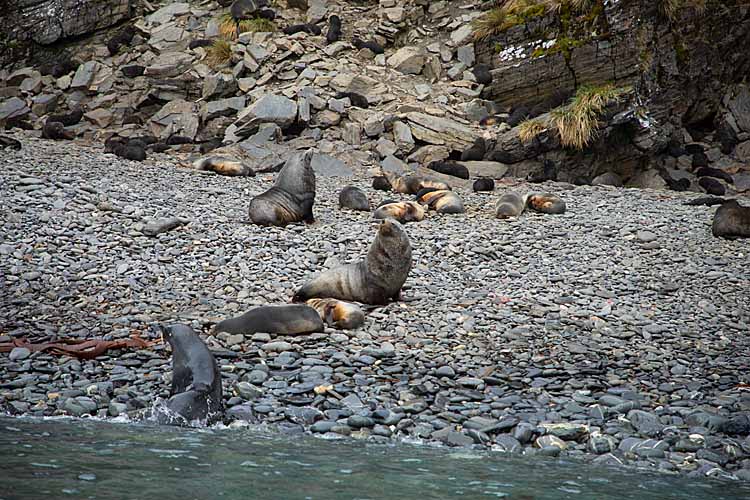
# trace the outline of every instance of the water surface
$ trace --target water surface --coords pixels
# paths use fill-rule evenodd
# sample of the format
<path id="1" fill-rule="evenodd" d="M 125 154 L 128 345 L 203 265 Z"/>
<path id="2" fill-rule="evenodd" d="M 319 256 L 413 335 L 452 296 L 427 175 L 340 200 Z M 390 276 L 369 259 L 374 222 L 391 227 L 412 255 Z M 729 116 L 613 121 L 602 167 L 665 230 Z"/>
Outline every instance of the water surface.
<path id="1" fill-rule="evenodd" d="M 569 499 L 672 499 L 713 500 L 750 498 L 750 486 L 709 480 L 690 480 L 682 477 L 589 466 L 580 463 L 552 459 L 512 457 L 501 454 L 399 444 L 385 445 L 353 441 L 330 441 L 303 435 L 285 435 L 253 429 L 180 429 L 137 424 L 68 419 L 0 418 L 0 454 L 3 474 L 0 480 L 0 500 L 49 498 L 182 500 L 199 499 L 385 499 L 504 498 L 522 500 Z"/>

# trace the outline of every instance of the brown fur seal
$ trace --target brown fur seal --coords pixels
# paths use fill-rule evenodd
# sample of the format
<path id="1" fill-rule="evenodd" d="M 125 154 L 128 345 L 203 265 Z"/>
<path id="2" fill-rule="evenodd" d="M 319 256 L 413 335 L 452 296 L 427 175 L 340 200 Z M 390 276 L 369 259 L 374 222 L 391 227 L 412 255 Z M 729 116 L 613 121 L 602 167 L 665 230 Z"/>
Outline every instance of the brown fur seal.
<path id="1" fill-rule="evenodd" d="M 392 219 L 387 219 L 380 224 L 378 233 L 370 247 L 366 257 L 363 261 L 338 267 L 324 272 L 300 288 L 293 297 L 294 302 L 301 302 L 314 298 L 330 298 L 376 305 L 386 304 L 389 299 L 397 299 L 402 286 L 406 280 L 412 265 L 412 249 L 407 235 L 400 223 Z"/>
<path id="2" fill-rule="evenodd" d="M 359 211 L 370 211 L 370 203 L 363 191 L 353 186 L 345 186 L 339 194 L 339 208 L 346 208 Z"/>
<path id="3" fill-rule="evenodd" d="M 192 165 L 196 170 L 211 171 L 216 172 L 217 174 L 229 176 L 254 176 L 255 172 L 247 165 L 243 162 L 220 156 L 208 156 L 194 161 Z"/>
<path id="4" fill-rule="evenodd" d="M 310 149 L 304 153 L 293 155 L 285 164 L 279 173 L 276 182 L 272 188 L 251 200 L 249 210 L 250 219 L 257 225 L 267 225 L 284 226 L 290 223 L 302 221 L 313 222 L 314 218 L 312 210 L 315 197 L 315 174 L 311 165 L 314 150 Z"/>
<path id="5" fill-rule="evenodd" d="M 505 192 L 498 200 L 495 207 L 496 215 L 497 218 L 503 219 L 511 217 L 517 217 L 521 215 L 525 208 L 525 201 L 522 196 L 515 192 Z"/>
<path id="6" fill-rule="evenodd" d="M 495 183 L 493 179 L 489 178 L 481 178 L 476 180 L 473 184 L 473 192 L 487 192 L 494 191 L 495 187 Z"/>
<path id="7" fill-rule="evenodd" d="M 441 214 L 458 214 L 465 213 L 465 209 L 462 200 L 453 191 L 443 190 L 437 190 L 429 188 L 420 190 L 417 194 L 417 202 L 427 205 L 431 209 Z"/>
<path id="8" fill-rule="evenodd" d="M 452 189 L 445 183 L 426 178 L 420 175 L 412 174 L 401 176 L 391 172 L 385 172 L 384 175 L 389 182 L 393 191 L 405 194 L 415 195 L 420 190 L 426 188 L 431 188 L 445 190 Z"/>
<path id="9" fill-rule="evenodd" d="M 730 239 L 750 237 L 750 207 L 745 207 L 741 205 L 735 200 L 731 200 L 722 204 L 717 210 L 713 219 L 712 232 L 715 237 L 720 237 Z"/>
<path id="10" fill-rule="evenodd" d="M 215 326 L 214 333 L 225 332 L 232 334 L 250 335 L 259 332 L 276 334 L 291 335 L 303 334 L 324 331 L 324 326 L 322 320 L 314 309 L 306 305 L 295 304 L 289 305 L 262 306 L 254 308 L 240 316 L 222 321 Z"/>
<path id="11" fill-rule="evenodd" d="M 446 175 L 448 175 L 468 180 L 470 176 L 468 169 L 463 165 L 458 164 L 455 161 L 445 160 L 435 161 L 428 164 L 427 168 L 436 172 Z"/>
<path id="12" fill-rule="evenodd" d="M 376 219 L 386 219 L 391 218 L 396 220 L 401 223 L 419 222 L 425 219 L 425 212 L 422 206 L 415 202 L 407 201 L 405 202 L 395 202 L 384 204 L 379 207 L 374 211 L 373 216 Z"/>
<path id="13" fill-rule="evenodd" d="M 526 198 L 526 206 L 534 211 L 547 214 L 563 214 L 566 210 L 566 204 L 561 198 L 553 194 L 544 192 L 546 193 L 529 193 Z"/>
<path id="14" fill-rule="evenodd" d="M 334 299 L 316 299 L 307 299 L 306 304 L 316 310 L 322 320 L 330 326 L 341 329 L 354 329 L 358 328 L 364 324 L 365 316 L 361 308 L 355 304 Z"/>
<path id="15" fill-rule="evenodd" d="M 377 190 L 384 191 L 391 191 L 392 189 L 391 184 L 385 176 L 377 176 L 373 178 L 372 187 Z"/>
<path id="16" fill-rule="evenodd" d="M 59 140 L 71 140 L 75 138 L 75 133 L 66 130 L 62 123 L 58 122 L 47 122 L 44 126 L 42 130 L 42 137 L 46 139 Z"/>

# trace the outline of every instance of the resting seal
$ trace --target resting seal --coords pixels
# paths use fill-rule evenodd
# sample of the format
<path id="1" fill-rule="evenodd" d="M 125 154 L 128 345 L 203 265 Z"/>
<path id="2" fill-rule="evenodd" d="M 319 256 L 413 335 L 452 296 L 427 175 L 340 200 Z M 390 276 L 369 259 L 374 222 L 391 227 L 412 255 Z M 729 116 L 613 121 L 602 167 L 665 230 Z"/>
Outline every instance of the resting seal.
<path id="1" fill-rule="evenodd" d="M 339 208 L 346 208 L 359 211 L 370 211 L 370 203 L 363 191 L 353 186 L 345 186 L 339 194 Z"/>
<path id="2" fill-rule="evenodd" d="M 428 168 L 436 172 L 464 179 L 469 179 L 469 171 L 466 167 L 453 161 L 435 161 L 428 164 Z"/>
<path id="3" fill-rule="evenodd" d="M 525 208 L 525 199 L 515 192 L 505 192 L 498 200 L 495 207 L 496 215 L 497 218 L 503 219 L 511 217 L 517 217 L 521 215 Z"/>
<path id="4" fill-rule="evenodd" d="M 176 423 L 172 414 L 156 413 L 157 421 L 163 424 L 186 424 L 196 420 L 204 421 L 208 424 L 215 422 L 221 417 L 223 407 L 221 377 L 218 367 L 213 355 L 197 334 L 188 325 L 178 324 L 162 330 L 163 337 L 170 344 L 173 353 L 172 358 L 173 371 L 170 397 L 165 406 L 173 413 L 182 418 Z"/>
<path id="5" fill-rule="evenodd" d="M 304 153 L 296 154 L 289 159 L 279 173 L 276 182 L 272 188 L 251 200 L 249 208 L 250 219 L 256 224 L 282 226 L 295 222 L 304 221 L 310 223 L 315 221 L 312 210 L 315 197 L 315 174 L 311 165 L 314 150 L 310 149 Z"/>
<path id="6" fill-rule="evenodd" d="M 723 196 L 726 192 L 724 185 L 713 177 L 702 177 L 698 179 L 698 183 L 709 195 Z"/>
<path id="7" fill-rule="evenodd" d="M 473 145 L 461 153 L 461 161 L 482 161 L 486 153 L 486 143 L 484 137 L 478 137 L 473 144 Z"/>
<path id="8" fill-rule="evenodd" d="M 741 205 L 735 200 L 729 200 L 722 204 L 717 210 L 713 218 L 712 233 L 715 237 L 720 237 L 730 239 L 750 237 L 750 207 L 745 207 Z"/>
<path id="9" fill-rule="evenodd" d="M 476 180 L 473 184 L 473 192 L 492 191 L 495 189 L 495 183 L 493 179 L 487 178 L 481 178 Z"/>
<path id="10" fill-rule="evenodd" d="M 390 183 L 385 176 L 377 176 L 373 178 L 372 187 L 377 190 L 384 191 L 391 191 L 392 188 Z"/>
<path id="11" fill-rule="evenodd" d="M 378 219 L 394 219 L 401 223 L 419 222 L 425 219 L 425 212 L 420 204 L 409 201 L 404 202 L 393 202 L 381 204 L 373 213 L 373 218 Z"/>
<path id="12" fill-rule="evenodd" d="M 194 161 L 192 165 L 196 170 L 212 171 L 218 174 L 228 176 L 254 176 L 255 172 L 247 165 L 243 162 L 220 156 L 208 156 Z"/>
<path id="13" fill-rule="evenodd" d="M 345 330 L 358 328 L 364 324 L 365 316 L 361 308 L 355 304 L 334 299 L 310 299 L 305 302 L 319 314 L 320 318 L 330 326 Z"/>
<path id="14" fill-rule="evenodd" d="M 234 334 L 250 335 L 258 332 L 289 335 L 303 334 L 323 331 L 324 327 L 323 323 L 315 310 L 305 305 L 277 305 L 273 306 L 262 306 L 254 308 L 240 316 L 222 321 L 215 326 L 214 333 L 223 332 Z"/>
<path id="15" fill-rule="evenodd" d="M 561 198 L 553 194 L 544 192 L 546 193 L 529 193 L 526 197 L 526 206 L 534 211 L 547 214 L 563 214 L 566 210 L 566 204 Z"/>
<path id="16" fill-rule="evenodd" d="M 381 223 L 376 237 L 370 247 L 366 257 L 363 261 L 338 267 L 324 272 L 300 288 L 293 297 L 294 302 L 302 302 L 312 298 L 330 298 L 376 305 L 386 304 L 389 299 L 397 299 L 402 286 L 406 280 L 412 264 L 412 252 L 410 242 L 401 224 L 391 219 L 387 219 Z"/>
<path id="17" fill-rule="evenodd" d="M 420 175 L 412 174 L 401 176 L 391 172 L 385 172 L 384 175 L 390 184 L 393 191 L 405 194 L 415 195 L 420 190 L 426 188 L 431 188 L 445 190 L 452 189 L 445 183 L 428 179 Z"/>
<path id="18" fill-rule="evenodd" d="M 75 134 L 73 132 L 65 130 L 63 124 L 59 122 L 48 122 L 44 126 L 42 130 L 42 137 L 46 139 L 59 140 L 71 140 L 75 138 Z"/>
<path id="19" fill-rule="evenodd" d="M 420 190 L 417 194 L 417 202 L 427 205 L 431 209 L 441 214 L 458 214 L 465 213 L 465 209 L 461 199 L 453 191 L 443 190 L 438 190 L 430 188 Z"/>

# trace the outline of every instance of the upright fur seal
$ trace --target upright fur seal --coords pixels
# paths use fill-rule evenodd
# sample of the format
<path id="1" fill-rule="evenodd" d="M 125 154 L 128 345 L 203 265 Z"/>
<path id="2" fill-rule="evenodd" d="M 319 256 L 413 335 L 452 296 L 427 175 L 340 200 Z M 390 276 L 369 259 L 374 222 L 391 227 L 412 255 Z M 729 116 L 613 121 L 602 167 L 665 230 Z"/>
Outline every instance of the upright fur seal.
<path id="1" fill-rule="evenodd" d="M 529 193 L 526 197 L 526 206 L 534 211 L 547 214 L 563 214 L 566 210 L 566 204 L 561 198 L 553 194 L 544 192 L 546 193 Z"/>
<path id="2" fill-rule="evenodd" d="M 172 349 L 172 361 L 173 371 L 170 398 L 165 405 L 171 412 L 180 416 L 185 421 L 173 422 L 173 415 L 157 413 L 157 420 L 163 424 L 186 424 L 195 420 L 206 420 L 209 425 L 221 417 L 223 407 L 221 377 L 218 367 L 213 355 L 202 340 L 188 325 L 177 324 L 162 330 L 164 339 L 169 343 Z"/>
<path id="3" fill-rule="evenodd" d="M 486 153 L 486 140 L 482 137 L 478 137 L 475 141 L 472 146 L 471 146 L 461 153 L 461 161 L 482 161 Z"/>
<path id="4" fill-rule="evenodd" d="M 298 304 L 284 305 L 262 306 L 254 308 L 240 316 L 222 321 L 216 325 L 214 332 L 226 332 L 232 334 L 250 335 L 258 332 L 289 335 L 293 335 L 320 332 L 324 331 L 324 325 L 316 310 L 306 305 Z"/>
<path id="5" fill-rule="evenodd" d="M 376 305 L 386 304 L 389 299 L 397 299 L 402 286 L 406 280 L 412 265 L 412 249 L 407 235 L 400 223 L 392 219 L 386 219 L 380 225 L 378 232 L 363 261 L 338 267 L 324 272 L 300 288 L 293 297 L 294 302 L 302 302 L 314 298 L 330 298 Z"/>
<path id="6" fill-rule="evenodd" d="M 345 186 L 339 194 L 339 208 L 346 208 L 359 211 L 370 211 L 370 203 L 363 191 L 353 186 Z"/>
<path id="7" fill-rule="evenodd" d="M 426 188 L 431 188 L 447 190 L 452 189 L 445 183 L 429 179 L 417 174 L 409 174 L 404 176 L 400 176 L 391 172 L 385 172 L 384 175 L 390 184 L 393 191 L 405 194 L 415 195 L 420 190 Z"/>
<path id="8" fill-rule="evenodd" d="M 355 304 L 334 299 L 310 299 L 306 301 L 306 304 L 316 310 L 322 320 L 330 326 L 341 329 L 354 329 L 358 328 L 364 324 L 365 316 L 361 308 Z"/>
<path id="9" fill-rule="evenodd" d="M 427 165 L 429 169 L 443 174 L 465 179 L 469 179 L 469 171 L 466 167 L 453 161 L 434 161 Z"/>
<path id="10" fill-rule="evenodd" d="M 212 171 L 218 174 L 228 176 L 255 176 L 255 173 L 250 166 L 240 161 L 220 156 L 208 156 L 194 161 L 192 165 L 196 170 Z"/>
<path id="11" fill-rule="evenodd" d="M 329 26 L 326 37 L 327 43 L 331 44 L 338 41 L 341 37 L 342 33 L 341 28 L 342 26 L 340 17 L 336 15 L 331 15 L 329 18 Z"/>
<path id="12" fill-rule="evenodd" d="M 279 173 L 276 182 L 272 188 L 251 200 L 249 208 L 250 219 L 257 225 L 269 225 L 284 226 L 290 223 L 302 221 L 313 222 L 314 218 L 312 210 L 315 197 L 315 174 L 311 166 L 313 150 L 311 149 L 305 152 L 293 155 L 285 164 Z"/>
<path id="13" fill-rule="evenodd" d="M 477 64 L 472 71 L 474 75 L 476 80 L 478 84 L 486 85 L 492 83 L 493 79 L 492 75 L 490 71 L 490 66 L 485 64 Z"/>
<path id="14" fill-rule="evenodd" d="M 486 192 L 490 191 L 494 191 L 495 187 L 495 183 L 493 179 L 489 178 L 481 178 L 476 180 L 473 184 L 473 192 L 480 192 L 484 191 Z"/>
<path id="15" fill-rule="evenodd" d="M 424 220 L 425 216 L 425 212 L 420 204 L 410 201 L 403 202 L 394 202 L 381 204 L 373 213 L 373 218 L 378 219 L 394 219 L 400 223 L 417 222 Z"/>
<path id="16" fill-rule="evenodd" d="M 503 194 L 498 200 L 495 207 L 496 217 L 502 219 L 521 216 L 526 206 L 524 198 L 517 193 L 511 191 Z"/>
<path id="17" fill-rule="evenodd" d="M 458 214 L 465 213 L 465 209 L 461 199 L 452 191 L 427 188 L 417 192 L 417 201 L 422 204 L 426 204 L 431 209 L 441 214 Z"/>
<path id="18" fill-rule="evenodd" d="M 728 239 L 742 238 L 746 238 L 750 237 L 750 207 L 741 206 L 736 200 L 729 200 L 722 204 L 717 210 L 713 218 L 712 233 L 715 237 L 720 237 Z"/>

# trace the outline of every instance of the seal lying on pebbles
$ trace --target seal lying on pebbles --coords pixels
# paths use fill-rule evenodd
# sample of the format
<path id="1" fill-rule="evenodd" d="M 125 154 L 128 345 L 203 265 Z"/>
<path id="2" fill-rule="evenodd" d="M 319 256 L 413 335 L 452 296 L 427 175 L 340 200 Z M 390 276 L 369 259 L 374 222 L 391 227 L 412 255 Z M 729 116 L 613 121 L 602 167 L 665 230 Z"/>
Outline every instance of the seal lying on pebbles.
<path id="1" fill-rule="evenodd" d="M 381 204 L 373 213 L 373 218 L 378 219 L 386 219 L 391 218 L 396 220 L 401 223 L 419 222 L 425 219 L 425 211 L 422 206 L 415 202 L 410 201 L 400 202 L 393 202 Z"/>
<path id="2" fill-rule="evenodd" d="M 546 214 L 563 214 L 566 210 L 566 204 L 561 198 L 553 194 L 544 192 L 546 193 L 529 193 L 526 197 L 526 206 L 534 211 Z"/>
<path id="3" fill-rule="evenodd" d="M 305 152 L 293 155 L 285 164 L 279 173 L 276 182 L 272 188 L 252 199 L 249 208 L 250 219 L 257 225 L 267 225 L 284 226 L 290 223 L 302 221 L 313 222 L 314 218 L 312 210 L 315 197 L 315 174 L 311 166 L 313 150 L 311 149 Z"/>
<path id="4" fill-rule="evenodd" d="M 317 36 L 321 34 L 322 32 L 321 28 L 314 24 L 298 24 L 289 26 L 283 29 L 283 33 L 287 35 L 292 35 L 298 33 L 303 32 Z"/>
<path id="5" fill-rule="evenodd" d="M 494 191 L 495 187 L 495 183 L 493 179 L 487 178 L 481 178 L 476 180 L 473 184 L 473 192 L 483 192 Z"/>
<path id="6" fill-rule="evenodd" d="M 339 194 L 339 208 L 346 208 L 359 211 L 370 211 L 370 203 L 363 191 L 353 186 L 345 186 Z"/>
<path id="7" fill-rule="evenodd" d="M 377 190 L 384 191 L 391 191 L 392 189 L 391 184 L 385 176 L 377 176 L 373 178 L 372 187 Z"/>
<path id="8" fill-rule="evenodd" d="M 22 146 L 21 142 L 11 137 L 0 135 L 0 148 L 11 148 L 15 150 L 21 150 Z"/>
<path id="9" fill-rule="evenodd" d="M 386 304 L 389 299 L 397 299 L 411 268 L 412 262 L 412 249 L 407 235 L 400 223 L 391 219 L 387 219 L 380 224 L 378 232 L 363 261 L 338 267 L 324 272 L 300 288 L 293 297 L 294 302 L 303 302 L 313 298 L 334 298 L 342 300 L 378 305 Z"/>
<path id="10" fill-rule="evenodd" d="M 417 174 L 412 174 L 401 176 L 391 172 L 383 173 L 390 184 L 392 190 L 400 193 L 414 195 L 420 190 L 426 188 L 431 188 L 445 190 L 452 189 L 445 183 L 429 179 Z"/>
<path id="11" fill-rule="evenodd" d="M 169 412 L 156 412 L 157 421 L 162 424 L 186 424 L 196 420 L 205 421 L 210 424 L 218 420 L 221 416 L 223 406 L 221 376 L 214 357 L 200 337 L 188 325 L 178 324 L 162 330 L 164 338 L 172 348 L 172 363 L 173 371 L 170 398 L 166 403 Z M 181 417 L 175 422 L 175 415 Z"/>
<path id="12" fill-rule="evenodd" d="M 723 180 L 728 183 L 733 184 L 734 180 L 731 174 L 716 168 L 708 167 L 702 167 L 697 169 L 695 173 L 696 177 L 711 177 Z"/>
<path id="13" fill-rule="evenodd" d="M 438 190 L 430 188 L 426 188 L 419 191 L 416 196 L 417 201 L 422 204 L 426 204 L 429 208 L 441 214 L 458 214 L 465 213 L 465 209 L 462 200 L 453 191 L 445 190 Z"/>
<path id="14" fill-rule="evenodd" d="M 698 179 L 698 183 L 708 194 L 720 196 L 724 195 L 726 191 L 725 187 L 716 179 L 712 177 L 702 177 Z"/>
<path id="15" fill-rule="evenodd" d="M 717 210 L 714 216 L 712 226 L 712 234 L 716 237 L 720 237 L 730 239 L 750 237 L 750 207 L 741 206 L 736 200 L 729 200 L 722 204 Z"/>
<path id="16" fill-rule="evenodd" d="M 293 335 L 320 332 L 324 331 L 324 325 L 316 310 L 306 305 L 299 304 L 287 305 L 259 306 L 240 316 L 222 321 L 215 326 L 214 333 L 224 332 L 232 334 L 250 335 L 258 332 L 287 335 Z"/>
<path id="17" fill-rule="evenodd" d="M 147 140 L 146 139 L 136 138 L 128 139 L 116 136 L 113 136 L 105 141 L 105 153 L 112 153 L 119 157 L 130 160 L 138 161 L 142 161 L 146 159 L 145 149 Z"/>
<path id="18" fill-rule="evenodd" d="M 718 197 L 709 196 L 707 197 L 702 197 L 687 201 L 683 205 L 692 206 L 708 206 L 719 205 L 723 204 L 728 201 L 732 201 L 724 198 Z"/>
<path id="19" fill-rule="evenodd" d="M 364 324 L 365 316 L 361 308 L 355 304 L 334 299 L 316 299 L 307 299 L 306 304 L 314 309 L 318 314 L 322 320 L 326 322 L 329 326 L 345 330 L 358 328 Z"/>
<path id="20" fill-rule="evenodd" d="M 521 216 L 526 206 L 524 198 L 516 192 L 511 191 L 503 194 L 498 200 L 495 206 L 496 217 L 502 219 Z"/>
<path id="21" fill-rule="evenodd" d="M 428 164 L 428 168 L 436 172 L 464 179 L 469 179 L 469 170 L 464 166 L 452 161 L 435 161 Z"/>
<path id="22" fill-rule="evenodd" d="M 220 156 L 208 156 L 197 160 L 192 163 L 193 168 L 199 170 L 216 172 L 218 174 L 228 176 L 254 176 L 255 174 L 251 167 L 240 161 Z"/>
<path id="23" fill-rule="evenodd" d="M 75 135 L 73 132 L 65 130 L 65 128 L 62 123 L 58 122 L 48 122 L 44 126 L 42 130 L 42 137 L 46 139 L 59 140 L 70 140 L 74 139 Z"/>

